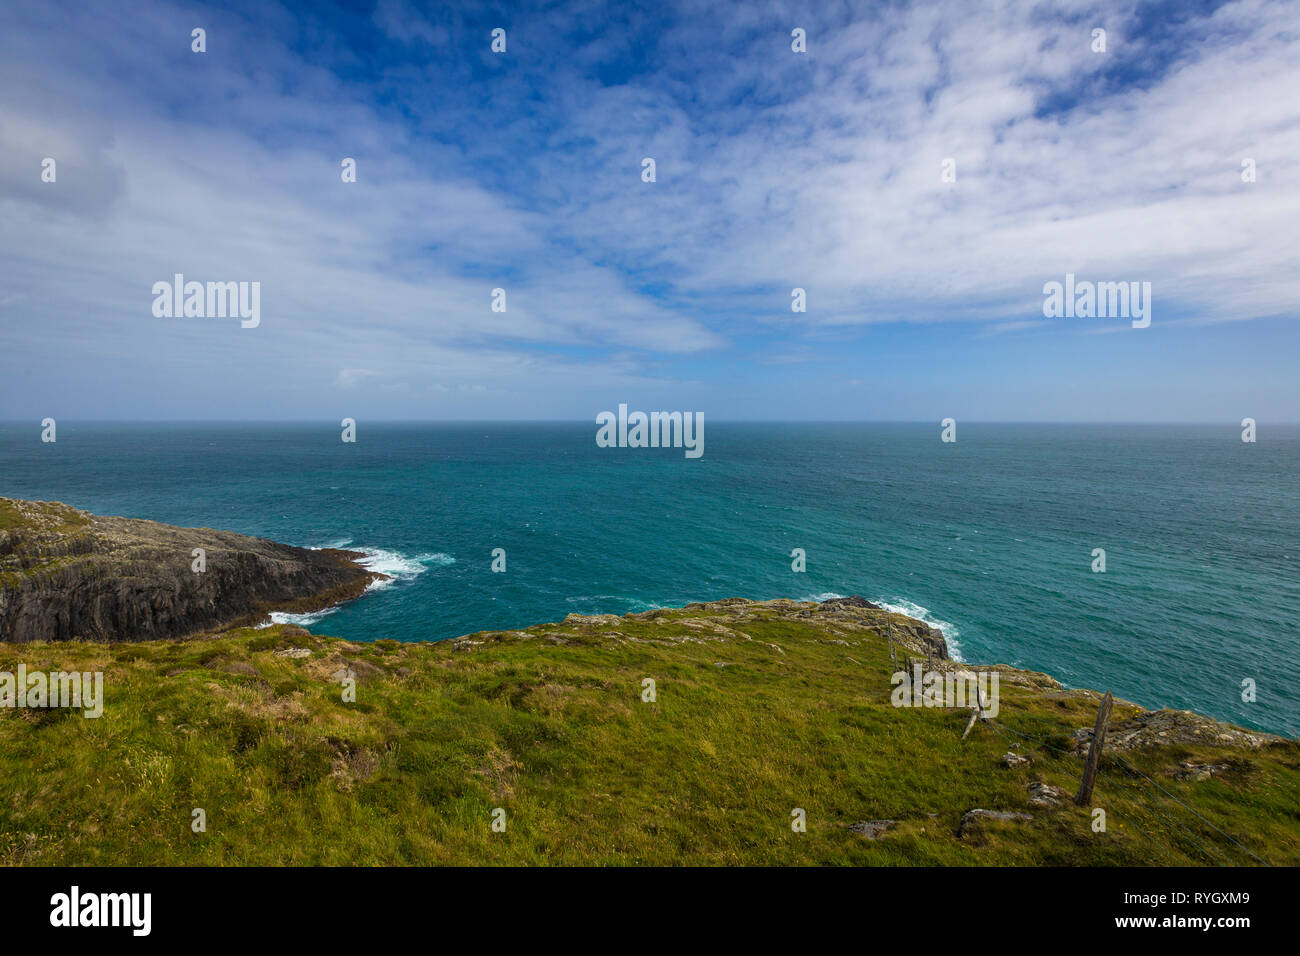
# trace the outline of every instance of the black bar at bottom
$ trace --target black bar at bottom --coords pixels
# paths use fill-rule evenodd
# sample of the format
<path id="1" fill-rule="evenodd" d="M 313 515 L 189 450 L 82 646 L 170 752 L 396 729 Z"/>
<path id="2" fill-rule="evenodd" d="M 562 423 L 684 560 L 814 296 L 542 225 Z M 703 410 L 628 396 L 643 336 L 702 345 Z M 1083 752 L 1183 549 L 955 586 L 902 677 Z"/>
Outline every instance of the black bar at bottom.
<path id="1" fill-rule="evenodd" d="M 1227 941 L 1261 926 L 1281 930 L 1294 871 L 1271 869 L 475 869 L 249 869 L 12 868 L 0 871 L 0 894 L 13 938 L 76 936 L 143 944 L 160 941 L 323 943 L 332 946 L 372 943 L 391 934 L 456 929 L 498 944 L 511 936 L 538 945 L 548 936 L 557 943 L 582 937 L 609 945 L 669 943 L 662 933 L 690 916 L 696 938 L 761 939 L 779 928 L 807 937 L 903 928 L 920 942 L 937 932 L 984 929 L 1001 934 L 1065 929 L 1076 939 L 1131 935 L 1142 937 L 1196 933 Z"/>

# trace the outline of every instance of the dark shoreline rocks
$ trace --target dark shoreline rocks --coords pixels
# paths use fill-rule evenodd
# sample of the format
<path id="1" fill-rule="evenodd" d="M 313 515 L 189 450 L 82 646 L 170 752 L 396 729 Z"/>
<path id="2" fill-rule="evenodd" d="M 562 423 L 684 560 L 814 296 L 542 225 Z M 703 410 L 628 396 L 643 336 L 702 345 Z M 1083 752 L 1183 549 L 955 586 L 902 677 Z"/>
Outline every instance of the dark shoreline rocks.
<path id="1" fill-rule="evenodd" d="M 87 640 L 115 642 L 184 638 L 208 631 L 258 623 L 272 610 L 306 613 L 358 597 L 372 581 L 383 578 L 356 563 L 361 553 L 329 549 L 311 550 L 209 528 L 181 528 L 152 521 L 92 515 L 63 504 L 0 498 L 0 642 Z M 206 570 L 193 571 L 194 549 L 204 549 Z"/>

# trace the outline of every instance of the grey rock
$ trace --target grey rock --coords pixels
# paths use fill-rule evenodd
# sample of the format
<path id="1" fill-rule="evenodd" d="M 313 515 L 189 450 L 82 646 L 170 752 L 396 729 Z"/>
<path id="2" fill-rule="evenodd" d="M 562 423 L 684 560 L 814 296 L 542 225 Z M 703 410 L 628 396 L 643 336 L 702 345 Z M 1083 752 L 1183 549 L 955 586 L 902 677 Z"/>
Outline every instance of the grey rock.
<path id="1" fill-rule="evenodd" d="M 1108 752 L 1128 752 L 1174 744 L 1251 748 L 1255 749 L 1282 741 L 1281 737 L 1233 726 L 1193 712 L 1164 709 L 1142 712 L 1121 723 L 1109 725 L 1104 748 Z M 1081 756 L 1086 754 L 1092 738 L 1092 727 L 1077 729 L 1074 735 L 1074 752 Z"/>
<path id="2" fill-rule="evenodd" d="M 1201 764 L 1185 761 L 1180 763 L 1180 769 L 1173 774 L 1175 779 L 1187 781 L 1202 781 L 1231 770 L 1231 764 Z"/>
<path id="3" fill-rule="evenodd" d="M 876 840 L 880 838 L 891 828 L 896 825 L 896 821 L 890 820 L 872 820 L 870 821 L 861 821 L 853 824 L 849 827 L 849 831 L 859 835 L 869 840 Z"/>
<path id="4" fill-rule="evenodd" d="M 834 598 L 821 602 L 822 608 L 861 608 L 875 610 L 882 610 L 880 606 L 866 600 L 859 596 L 855 595 L 850 597 Z"/>
<path id="5" fill-rule="evenodd" d="M 1069 794 L 1063 789 L 1041 781 L 1034 781 L 1028 785 L 1029 794 L 1028 801 L 1030 806 L 1049 808 L 1057 808 L 1070 799 Z"/>
<path id="6" fill-rule="evenodd" d="M 1031 815 L 1026 813 L 1003 811 L 994 811 L 977 808 L 966 812 L 961 819 L 957 833 L 958 838 L 964 837 L 967 833 L 981 824 L 988 821 L 1001 822 L 1029 822 L 1033 819 Z"/>

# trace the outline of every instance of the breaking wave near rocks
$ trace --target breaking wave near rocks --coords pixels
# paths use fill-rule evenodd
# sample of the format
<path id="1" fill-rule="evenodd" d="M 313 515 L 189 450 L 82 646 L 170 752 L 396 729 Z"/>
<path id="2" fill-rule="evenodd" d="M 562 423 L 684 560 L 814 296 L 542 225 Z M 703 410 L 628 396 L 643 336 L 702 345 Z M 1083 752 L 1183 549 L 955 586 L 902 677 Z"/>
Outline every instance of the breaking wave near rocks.
<path id="1" fill-rule="evenodd" d="M 320 550 L 324 548 L 346 548 L 363 554 L 356 563 L 369 570 L 387 577 L 370 582 L 366 589 L 366 593 L 381 591 L 403 583 L 412 581 L 433 567 L 445 567 L 457 563 L 452 555 L 440 552 L 431 552 L 408 556 L 396 551 L 382 548 L 348 548 L 352 539 L 341 539 L 323 546 L 314 547 L 310 550 Z M 339 604 L 324 609 L 305 613 L 271 612 L 268 621 L 259 626 L 266 627 L 276 624 L 291 624 L 307 627 L 338 610 Z"/>
<path id="2" fill-rule="evenodd" d="M 868 600 L 891 612 L 906 615 L 921 621 L 941 632 L 947 645 L 949 654 L 954 661 L 965 662 L 958 639 L 960 635 L 959 629 L 951 623 L 935 617 L 927 608 L 908 600 L 901 598 L 888 599 L 873 597 Z M 819 602 L 849 596 L 834 592 L 824 592 L 805 597 L 800 600 Z"/>

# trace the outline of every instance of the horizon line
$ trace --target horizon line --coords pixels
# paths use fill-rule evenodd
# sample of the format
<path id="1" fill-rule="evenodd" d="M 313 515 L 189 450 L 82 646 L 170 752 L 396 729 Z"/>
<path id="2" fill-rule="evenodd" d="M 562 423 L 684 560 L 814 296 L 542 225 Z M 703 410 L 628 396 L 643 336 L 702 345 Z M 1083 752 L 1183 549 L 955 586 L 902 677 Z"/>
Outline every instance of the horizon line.
<path id="1" fill-rule="evenodd" d="M 334 418 L 260 418 L 256 419 L 196 418 L 155 419 L 151 418 L 65 418 L 56 422 L 82 425 L 317 425 L 335 427 Z M 1145 426 L 1196 425 L 1241 428 L 1241 420 L 1125 419 L 1097 420 L 1073 419 L 957 419 L 958 424 L 989 425 L 1139 425 Z M 597 424 L 596 419 L 560 418 L 359 418 L 355 416 L 345 416 L 360 422 L 378 425 L 477 425 L 481 424 L 554 425 L 568 424 L 590 426 Z M 942 419 L 834 419 L 802 418 L 798 419 L 756 418 L 751 419 L 719 418 L 709 420 L 716 424 L 848 425 L 857 424 L 898 425 L 927 425 L 942 424 Z M 40 419 L 0 419 L 0 426 L 40 427 Z M 1269 425 L 1300 426 L 1300 420 L 1265 420 Z"/>

